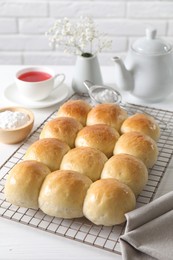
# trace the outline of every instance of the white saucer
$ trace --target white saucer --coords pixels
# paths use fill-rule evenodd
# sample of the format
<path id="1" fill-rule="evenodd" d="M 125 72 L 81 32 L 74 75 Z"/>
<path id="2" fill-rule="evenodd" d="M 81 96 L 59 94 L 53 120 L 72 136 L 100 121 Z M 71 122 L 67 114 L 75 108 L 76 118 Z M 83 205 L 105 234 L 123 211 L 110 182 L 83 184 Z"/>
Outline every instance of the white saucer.
<path id="1" fill-rule="evenodd" d="M 67 85 L 63 83 L 60 87 L 54 90 L 48 98 L 41 101 L 31 101 L 26 99 L 22 96 L 20 94 L 18 91 L 15 83 L 12 84 L 7 86 L 4 91 L 4 97 L 8 100 L 15 104 L 20 105 L 22 105 L 29 108 L 42 108 L 49 107 L 56 104 L 61 101 L 62 101 L 67 97 L 68 93 L 68 89 Z"/>

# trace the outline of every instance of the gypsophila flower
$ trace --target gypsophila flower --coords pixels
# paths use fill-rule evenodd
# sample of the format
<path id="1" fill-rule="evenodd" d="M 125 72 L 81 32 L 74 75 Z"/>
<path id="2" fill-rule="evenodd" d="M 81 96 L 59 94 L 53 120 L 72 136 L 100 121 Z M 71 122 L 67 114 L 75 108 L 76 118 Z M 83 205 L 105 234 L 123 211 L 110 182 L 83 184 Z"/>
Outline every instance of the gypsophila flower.
<path id="1" fill-rule="evenodd" d="M 104 49 L 112 47 L 111 46 L 112 41 L 108 39 L 106 35 L 99 32 L 96 27 L 92 18 L 88 17 L 80 17 L 79 21 L 77 22 L 72 22 L 67 18 L 66 17 L 61 20 L 59 18 L 50 29 L 46 33 L 47 38 L 48 36 L 49 42 L 49 43 L 55 47 L 62 47 L 64 48 L 64 52 L 71 53 L 76 55 L 89 56 L 95 55 L 99 52 L 100 52 Z"/>

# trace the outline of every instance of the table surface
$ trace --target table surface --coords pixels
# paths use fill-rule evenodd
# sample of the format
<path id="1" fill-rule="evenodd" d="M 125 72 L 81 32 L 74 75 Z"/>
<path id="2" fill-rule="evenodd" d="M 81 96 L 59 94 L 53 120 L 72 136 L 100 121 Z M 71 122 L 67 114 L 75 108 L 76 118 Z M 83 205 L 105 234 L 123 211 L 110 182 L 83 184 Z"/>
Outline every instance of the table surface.
<path id="1" fill-rule="evenodd" d="M 34 259 L 50 260 L 55 259 L 96 259 L 103 260 L 108 259 L 121 259 L 121 256 L 116 255 L 113 253 L 90 246 L 45 232 L 23 225 L 1 218 L 0 221 L 0 259 L 4 260 L 9 259 L 17 260 Z M 3 97 L 3 89 L 14 81 L 14 76 L 16 71 L 24 67 L 25 66 L 16 66 L 0 65 L 0 107 L 14 105 Z M 166 99 L 159 103 L 146 103 L 132 96 L 126 92 L 121 92 L 123 102 L 129 101 L 128 102 L 160 108 L 173 111 L 173 95 L 171 95 Z M 55 110 L 56 105 L 47 108 L 37 109 L 32 109 L 35 117 L 35 121 L 33 130 L 37 128 L 43 120 L 49 116 L 51 112 Z M 73 74 L 73 66 L 49 66 L 54 70 L 60 72 L 65 73 L 66 77 L 65 83 L 66 83 L 69 89 L 69 96 L 73 93 L 71 86 L 71 82 Z M 2 165 L 19 146 L 21 144 L 13 145 L 0 144 L 0 165 Z M 114 66 L 110 67 L 101 67 L 104 82 L 106 85 L 115 86 L 114 77 L 115 77 Z M 172 185 L 168 180 L 172 169 L 171 162 L 167 172 L 168 179 L 164 180 L 159 196 L 166 192 L 173 189 Z"/>

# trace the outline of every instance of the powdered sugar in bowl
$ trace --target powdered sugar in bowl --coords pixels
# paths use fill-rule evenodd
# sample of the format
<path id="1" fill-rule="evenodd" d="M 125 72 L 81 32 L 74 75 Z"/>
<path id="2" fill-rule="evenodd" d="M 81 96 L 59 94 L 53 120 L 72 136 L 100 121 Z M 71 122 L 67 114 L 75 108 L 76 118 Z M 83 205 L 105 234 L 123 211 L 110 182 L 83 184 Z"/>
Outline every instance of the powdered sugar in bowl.
<path id="1" fill-rule="evenodd" d="M 31 131 L 33 127 L 34 121 L 34 116 L 31 110 L 19 107 L 6 107 L 0 109 L 0 142 L 8 144 L 13 144 L 18 143 L 22 141 L 28 136 Z"/>

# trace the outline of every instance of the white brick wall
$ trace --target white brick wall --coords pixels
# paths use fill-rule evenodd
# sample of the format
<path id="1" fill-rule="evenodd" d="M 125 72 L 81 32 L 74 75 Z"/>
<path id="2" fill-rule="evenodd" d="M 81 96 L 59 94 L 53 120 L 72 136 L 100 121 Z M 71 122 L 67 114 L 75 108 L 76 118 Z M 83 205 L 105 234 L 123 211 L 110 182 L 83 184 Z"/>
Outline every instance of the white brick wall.
<path id="1" fill-rule="evenodd" d="M 75 19 L 82 15 L 89 15 L 93 17 L 100 30 L 108 34 L 112 39 L 113 43 L 111 49 L 98 55 L 102 65 L 112 65 L 111 58 L 112 56 L 125 54 L 128 49 L 129 44 L 135 39 L 142 36 L 147 25 L 151 25 L 157 28 L 159 36 L 173 43 L 173 0 L 167 1 L 145 0 L 57 0 L 0 0 L 0 64 L 56 64 L 60 65 L 67 64 L 74 64 L 75 60 L 74 56 L 65 54 L 61 51 L 50 48 L 47 39 L 44 35 L 45 31 L 53 24 L 56 19 L 66 16 Z"/>

